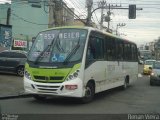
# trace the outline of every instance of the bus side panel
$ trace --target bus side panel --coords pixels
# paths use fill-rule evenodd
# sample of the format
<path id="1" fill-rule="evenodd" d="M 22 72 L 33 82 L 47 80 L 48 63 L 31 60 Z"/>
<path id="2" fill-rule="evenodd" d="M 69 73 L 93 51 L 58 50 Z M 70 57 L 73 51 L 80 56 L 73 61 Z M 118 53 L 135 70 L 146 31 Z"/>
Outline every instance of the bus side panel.
<path id="1" fill-rule="evenodd" d="M 97 61 L 91 64 L 91 65 L 86 68 L 84 74 L 85 72 L 84 77 L 84 84 L 86 85 L 89 80 L 94 80 L 95 82 L 95 91 L 96 93 L 101 91 L 101 87 L 104 83 L 106 81 L 105 77 L 106 75 L 105 73 L 106 69 L 105 71 L 105 67 L 104 63 L 106 62 L 102 61 Z"/>
<path id="2" fill-rule="evenodd" d="M 123 62 L 123 67 L 122 65 L 124 75 L 126 76 L 129 75 L 129 84 L 131 84 L 135 82 L 136 79 L 137 81 L 138 77 L 138 62 Z"/>
<path id="3" fill-rule="evenodd" d="M 123 85 L 124 81 L 124 75 L 122 69 L 122 62 L 116 61 L 106 61 L 106 83 L 103 85 L 105 85 L 102 90 L 106 90 L 109 89 Z"/>
<path id="4" fill-rule="evenodd" d="M 88 81 L 92 79 L 93 81 L 94 79 L 96 84 L 95 87 L 95 92 L 97 93 L 103 91 L 120 86 L 122 86 L 124 83 L 126 76 L 129 76 L 129 84 L 132 84 L 136 79 L 137 81 L 138 69 L 138 63 L 136 62 L 129 62 L 107 61 L 98 61 L 92 64 L 86 69 L 84 73 L 85 73 L 84 80 L 84 81 L 86 85 Z"/>

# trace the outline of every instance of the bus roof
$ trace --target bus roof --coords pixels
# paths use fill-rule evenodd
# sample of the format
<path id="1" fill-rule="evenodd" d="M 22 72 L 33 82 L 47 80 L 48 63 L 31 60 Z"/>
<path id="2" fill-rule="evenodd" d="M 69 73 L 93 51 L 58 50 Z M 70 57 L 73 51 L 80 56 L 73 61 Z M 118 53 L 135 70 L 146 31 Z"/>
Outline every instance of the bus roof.
<path id="1" fill-rule="evenodd" d="M 63 27 L 58 27 L 50 28 L 42 31 L 40 32 L 51 30 L 61 29 L 68 28 L 75 28 L 79 29 L 77 28 L 81 29 L 85 29 L 91 31 L 91 30 L 99 32 L 105 34 L 109 36 L 114 37 L 118 39 L 120 39 L 130 43 L 137 44 L 127 39 L 114 35 L 108 32 L 102 31 L 96 28 L 84 26 L 61 26 Z"/>

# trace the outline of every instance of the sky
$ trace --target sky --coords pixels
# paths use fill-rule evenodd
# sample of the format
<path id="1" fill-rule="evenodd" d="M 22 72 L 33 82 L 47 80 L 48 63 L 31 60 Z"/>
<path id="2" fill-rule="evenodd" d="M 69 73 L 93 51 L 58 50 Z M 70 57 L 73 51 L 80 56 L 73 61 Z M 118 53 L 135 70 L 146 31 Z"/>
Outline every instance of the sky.
<path id="1" fill-rule="evenodd" d="M 106 0 L 107 4 L 120 5 L 124 8 L 125 6 L 126 8 L 130 5 L 128 4 L 136 4 L 136 7 L 139 8 L 143 8 L 143 10 L 137 10 L 136 13 L 136 19 L 128 19 L 128 10 L 124 10 L 116 9 L 110 11 L 112 12 L 111 19 L 110 28 L 114 30 L 116 30 L 117 23 L 118 24 L 125 23 L 126 25 L 117 29 L 121 37 L 126 38 L 136 43 L 140 46 L 142 44 L 147 44 L 150 42 L 154 41 L 160 37 L 160 0 Z M 77 14 L 80 16 L 87 15 L 85 5 L 85 0 L 65 0 L 68 4 L 71 7 L 75 7 L 80 9 L 75 9 L 76 14 Z M 97 23 L 99 23 L 96 21 L 100 21 L 101 15 L 101 10 L 97 10 L 93 15 L 93 19 L 91 19 Z M 102 1 L 100 0 L 93 0 L 94 2 L 93 9 L 97 8 L 98 6 L 98 2 Z M 108 10 L 107 8 L 104 12 L 106 14 Z M 104 25 L 108 25 L 105 21 L 104 24 Z"/>
<path id="2" fill-rule="evenodd" d="M 160 37 L 160 0 L 106 0 L 106 4 L 120 5 L 124 8 L 125 7 L 126 9 L 129 5 L 130 4 L 136 4 L 136 7 L 139 8 L 143 8 L 143 10 L 137 10 L 136 13 L 136 19 L 128 19 L 128 10 L 112 9 L 111 10 L 112 13 L 111 16 L 110 28 L 114 31 L 116 30 L 117 24 L 125 23 L 126 25 L 118 28 L 118 32 L 120 35 L 122 37 L 134 42 L 139 46 L 143 44 L 147 44 L 154 41 Z M 87 15 L 86 0 L 64 0 L 62 1 L 66 2 L 69 7 L 75 8 L 75 12 L 80 18 L 85 19 Z M 100 20 L 101 16 L 101 10 L 97 10 L 93 13 L 92 20 L 92 21 L 99 25 Z M 98 2 L 102 1 L 100 0 L 93 0 L 93 6 L 92 10 L 93 10 L 98 7 Z M 105 9 L 104 12 L 105 16 L 107 13 L 108 9 Z M 11 1 L 9 0 L 0 0 L 0 2 L 7 1 Z M 108 25 L 105 21 L 103 26 L 107 26 Z"/>

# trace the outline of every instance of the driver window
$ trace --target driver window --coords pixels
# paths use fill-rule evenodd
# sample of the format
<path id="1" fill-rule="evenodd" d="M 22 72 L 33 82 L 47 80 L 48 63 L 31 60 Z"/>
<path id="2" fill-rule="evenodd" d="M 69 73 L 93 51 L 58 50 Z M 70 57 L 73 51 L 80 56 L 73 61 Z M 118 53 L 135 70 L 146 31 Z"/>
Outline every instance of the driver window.
<path id="1" fill-rule="evenodd" d="M 103 39 L 98 37 L 90 37 L 88 45 L 87 55 L 87 59 L 92 60 L 100 60 L 104 59 L 104 54 L 103 50 L 104 46 L 103 48 L 104 43 L 103 45 Z"/>

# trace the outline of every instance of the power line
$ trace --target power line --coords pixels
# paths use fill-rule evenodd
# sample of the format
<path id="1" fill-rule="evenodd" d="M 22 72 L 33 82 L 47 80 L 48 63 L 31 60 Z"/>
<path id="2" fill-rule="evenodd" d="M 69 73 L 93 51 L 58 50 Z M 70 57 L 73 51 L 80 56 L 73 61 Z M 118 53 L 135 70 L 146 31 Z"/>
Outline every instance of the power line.
<path id="1" fill-rule="evenodd" d="M 137 5 L 160 5 L 160 3 L 134 3 Z M 121 4 L 121 5 L 125 4 L 129 5 L 130 3 L 123 2 L 119 4 Z M 114 2 L 109 2 L 111 3 L 107 2 L 107 4 L 118 4 Z M 99 2 L 94 2 L 97 3 Z"/>
<path id="2" fill-rule="evenodd" d="M 37 25 L 50 25 L 48 24 L 44 24 L 40 23 L 32 22 L 21 17 L 12 12 L 11 14 L 16 17 L 26 22 Z"/>
<path id="3" fill-rule="evenodd" d="M 75 0 L 79 3 L 81 4 L 78 4 L 85 7 L 85 3 L 84 5 L 81 0 Z"/>
<path id="4" fill-rule="evenodd" d="M 100 23 L 100 21 L 99 21 L 97 16 L 95 12 L 94 13 L 94 14 L 98 23 L 99 25 Z M 92 8 L 94 9 L 93 6 Z"/>
<path id="5" fill-rule="evenodd" d="M 65 4 L 64 5 L 67 9 L 68 7 L 69 12 L 75 16 L 75 17 L 79 19 L 79 21 L 80 21 L 85 24 L 87 24 L 76 14 Z M 65 3 L 65 2 L 64 1 L 64 3 Z"/>
<path id="6" fill-rule="evenodd" d="M 83 10 L 83 6 L 80 6 L 81 5 L 76 2 L 76 1 L 74 2 L 76 5 L 79 6 L 80 9 L 83 13 L 85 13 L 87 17 L 87 12 Z M 78 4 L 78 5 L 77 4 Z"/>
<path id="7" fill-rule="evenodd" d="M 72 4 L 77 6 L 78 7 L 74 7 L 80 9 L 76 3 L 72 1 L 73 3 Z M 77 11 L 79 14 L 80 16 L 82 14 L 83 17 L 85 15 L 83 14 L 77 10 Z"/>
<path id="8" fill-rule="evenodd" d="M 76 8 L 80 9 L 79 8 L 77 5 L 76 3 L 75 5 L 75 1 L 74 3 L 70 1 L 74 6 L 75 9 Z M 80 15 L 82 14 L 77 10 L 77 11 L 79 14 Z M 66 1 L 64 0 L 65 2 L 66 4 Z M 84 16 L 83 14 L 82 16 Z M 76 5 L 76 7 L 75 6 Z"/>

